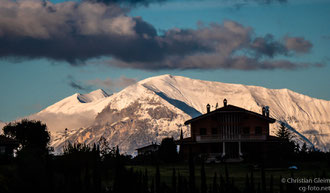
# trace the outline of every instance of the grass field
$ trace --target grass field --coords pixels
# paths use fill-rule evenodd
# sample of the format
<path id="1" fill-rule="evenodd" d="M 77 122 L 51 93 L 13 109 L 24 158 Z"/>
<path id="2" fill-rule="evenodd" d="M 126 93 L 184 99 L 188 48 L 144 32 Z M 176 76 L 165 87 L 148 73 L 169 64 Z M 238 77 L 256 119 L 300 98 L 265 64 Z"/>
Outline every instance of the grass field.
<path id="1" fill-rule="evenodd" d="M 268 189 L 271 180 L 270 179 L 273 175 L 273 180 L 274 190 L 279 189 L 280 183 L 283 178 L 287 179 L 292 177 L 302 179 L 302 178 L 309 179 L 313 179 L 319 177 L 330 178 L 330 168 L 328 163 L 320 161 L 322 162 L 309 162 L 299 163 L 293 164 L 299 168 L 296 170 L 291 170 L 286 167 L 284 168 L 274 168 L 268 167 L 264 169 L 266 178 L 266 184 Z M 230 180 L 233 180 L 236 186 L 238 186 L 240 189 L 245 187 L 247 174 L 250 178 L 252 171 L 253 173 L 255 186 L 257 187 L 259 182 L 261 184 L 261 169 L 255 165 L 243 163 L 232 163 L 227 165 Z M 164 164 L 160 166 L 160 171 L 161 181 L 169 185 L 169 187 L 172 183 L 172 178 L 173 168 L 175 168 L 177 177 L 179 172 L 181 176 L 185 176 L 188 180 L 189 173 L 188 164 Z M 217 173 L 217 178 L 218 184 L 220 180 L 219 175 L 223 176 L 225 179 L 225 166 L 222 162 L 222 164 L 205 164 L 205 170 L 207 182 L 209 186 L 213 183 L 214 174 Z M 127 166 L 128 168 L 132 168 L 136 171 L 139 171 L 143 172 L 148 171 L 149 181 L 154 177 L 156 170 L 156 166 L 146 165 L 136 165 L 134 166 Z M 201 165 L 195 164 L 195 173 L 196 185 L 199 186 L 201 182 Z"/>

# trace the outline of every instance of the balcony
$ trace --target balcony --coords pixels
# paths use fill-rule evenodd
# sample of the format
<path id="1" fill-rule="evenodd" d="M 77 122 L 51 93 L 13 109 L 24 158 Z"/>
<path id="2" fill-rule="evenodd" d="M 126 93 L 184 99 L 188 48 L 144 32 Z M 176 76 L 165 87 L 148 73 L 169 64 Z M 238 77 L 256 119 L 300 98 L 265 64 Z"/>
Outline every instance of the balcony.
<path id="1" fill-rule="evenodd" d="M 229 141 L 261 141 L 266 140 L 266 135 L 243 135 L 229 136 L 211 135 L 196 135 L 196 142 L 202 142 L 200 143 L 211 142 Z"/>

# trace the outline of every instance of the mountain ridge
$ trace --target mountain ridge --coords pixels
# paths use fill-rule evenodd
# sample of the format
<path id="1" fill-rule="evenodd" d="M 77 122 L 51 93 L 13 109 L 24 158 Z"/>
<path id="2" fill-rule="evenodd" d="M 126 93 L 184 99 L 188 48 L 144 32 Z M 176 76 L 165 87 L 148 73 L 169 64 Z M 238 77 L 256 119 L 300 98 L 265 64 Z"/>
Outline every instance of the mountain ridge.
<path id="1" fill-rule="evenodd" d="M 134 152 L 134 148 L 153 142 L 160 142 L 163 137 L 169 136 L 178 137 L 179 132 L 183 128 L 185 136 L 189 136 L 189 128 L 183 125 L 184 121 L 206 112 L 206 104 L 210 104 L 213 111 L 217 105 L 221 107 L 223 98 L 227 98 L 229 104 L 241 107 L 261 114 L 261 108 L 266 105 L 270 107 L 270 116 L 286 122 L 309 139 L 317 147 L 323 150 L 330 150 L 330 121 L 330 101 L 314 98 L 286 89 L 270 89 L 258 86 L 226 83 L 193 79 L 181 76 L 168 75 L 147 78 L 127 87 L 121 91 L 110 96 L 104 95 L 97 99 L 83 103 L 74 101 L 72 96 L 68 97 L 30 117 L 44 119 L 47 124 L 53 120 L 56 124 L 51 124 L 49 126 L 54 136 L 52 144 L 59 148 L 63 145 L 65 140 L 94 143 L 102 136 L 116 145 L 121 144 L 121 149 L 130 154 Z M 67 123 L 75 121 L 80 124 L 70 126 L 70 136 L 64 139 L 63 132 L 66 124 L 58 124 L 62 121 Z M 278 123 L 271 126 L 271 134 L 279 125 Z M 60 127 L 53 130 L 53 125 Z"/>

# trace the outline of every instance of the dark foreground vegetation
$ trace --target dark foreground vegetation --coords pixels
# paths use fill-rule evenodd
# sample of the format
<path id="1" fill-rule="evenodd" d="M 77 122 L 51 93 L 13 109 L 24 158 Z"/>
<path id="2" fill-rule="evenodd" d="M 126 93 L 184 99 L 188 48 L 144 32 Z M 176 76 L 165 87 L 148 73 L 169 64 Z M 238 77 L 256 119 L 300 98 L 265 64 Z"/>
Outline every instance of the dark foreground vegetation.
<path id="1" fill-rule="evenodd" d="M 182 160 L 179 154 L 173 153 L 173 139 L 164 139 L 158 152 L 133 158 L 129 156 L 121 155 L 118 148 L 110 147 L 105 139 L 101 138 L 99 142 L 91 146 L 77 143 L 73 144 L 68 143 L 64 149 L 63 155 L 52 155 L 51 150 L 48 146 L 49 138 L 46 125 L 36 121 L 24 121 L 4 127 L 4 134 L 18 141 L 19 145 L 16 157 L 1 160 L 0 171 L 0 193 L 15 192 L 71 192 L 91 192 L 96 193 L 105 192 L 118 193 L 122 192 L 139 193 L 221 193 L 240 192 L 244 193 L 307 192 L 330 192 L 330 160 L 329 153 L 325 153 L 311 150 L 305 147 L 298 148 L 295 144 L 287 145 L 277 160 L 246 160 L 240 163 L 231 163 L 205 164 L 203 157 L 190 156 L 189 160 Z M 301 182 L 310 178 L 312 182 Z M 326 179 L 321 182 L 314 179 Z M 293 168 L 289 170 L 289 166 L 297 166 Z M 34 128 L 34 131 L 27 132 Z"/>

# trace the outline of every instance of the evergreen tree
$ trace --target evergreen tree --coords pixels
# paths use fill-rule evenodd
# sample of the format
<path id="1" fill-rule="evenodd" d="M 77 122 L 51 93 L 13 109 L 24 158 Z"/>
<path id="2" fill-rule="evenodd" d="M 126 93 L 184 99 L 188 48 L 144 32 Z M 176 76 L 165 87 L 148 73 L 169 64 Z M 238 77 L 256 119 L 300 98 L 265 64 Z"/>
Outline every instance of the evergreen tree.
<path id="1" fill-rule="evenodd" d="M 266 180 L 264 168 L 262 165 L 261 172 L 261 186 L 262 192 L 266 192 Z"/>
<path id="2" fill-rule="evenodd" d="M 225 163 L 225 175 L 226 183 L 228 186 L 229 182 L 229 173 L 227 163 Z"/>
<path id="3" fill-rule="evenodd" d="M 201 170 L 201 193 L 207 193 L 206 177 L 204 163 L 204 161 L 202 161 Z"/>
<path id="4" fill-rule="evenodd" d="M 293 135 L 291 131 L 287 128 L 286 128 L 284 124 L 281 124 L 281 127 L 277 130 L 276 135 L 277 137 L 281 139 L 281 141 L 278 154 L 279 154 L 279 157 L 283 163 L 284 164 L 288 161 L 286 160 L 291 160 L 293 159 L 296 147 L 296 145 L 294 141 L 291 139 L 293 139 Z"/>
<path id="5" fill-rule="evenodd" d="M 149 170 L 145 169 L 145 173 L 143 177 L 143 190 L 144 192 L 148 192 L 148 171 Z"/>
<path id="6" fill-rule="evenodd" d="M 281 180 L 282 180 L 282 176 L 280 174 L 280 182 L 279 193 L 284 193 L 283 184 Z"/>
<path id="7" fill-rule="evenodd" d="M 160 185 L 160 173 L 159 166 L 157 163 L 156 167 L 155 182 L 155 191 L 156 193 L 160 193 L 161 192 Z"/>
<path id="8" fill-rule="evenodd" d="M 250 191 L 250 183 L 248 173 L 246 176 L 245 187 L 244 193 L 245 191 L 245 193 L 249 193 Z"/>
<path id="9" fill-rule="evenodd" d="M 281 124 L 280 128 L 276 131 L 275 135 L 281 139 L 287 142 L 290 142 L 292 140 L 293 136 L 292 132 L 287 128 L 286 128 L 284 124 Z"/>
<path id="10" fill-rule="evenodd" d="M 183 193 L 184 192 L 183 181 L 182 183 L 182 178 L 179 172 L 178 173 L 178 179 L 177 192 L 179 193 Z"/>
<path id="11" fill-rule="evenodd" d="M 215 171 L 213 179 L 212 192 L 213 193 L 218 193 L 217 177 L 217 173 Z"/>
<path id="12" fill-rule="evenodd" d="M 273 193 L 274 192 L 273 187 L 274 189 L 273 179 L 273 175 L 271 175 L 270 178 L 269 193 Z"/>
<path id="13" fill-rule="evenodd" d="M 177 189 L 176 180 L 176 172 L 175 168 L 173 168 L 172 177 L 172 193 L 176 193 L 176 187 Z"/>
<path id="14" fill-rule="evenodd" d="M 251 168 L 251 175 L 250 179 L 251 177 L 250 182 L 251 180 L 250 188 L 251 192 L 255 192 L 254 178 L 253 168 Z"/>
<path id="15" fill-rule="evenodd" d="M 195 169 L 193 157 L 192 152 L 190 147 L 189 152 L 189 189 L 190 193 L 195 193 L 196 189 L 195 182 Z"/>
<path id="16" fill-rule="evenodd" d="M 175 143 L 173 138 L 164 138 L 161 143 L 159 149 L 159 158 L 163 161 L 167 163 L 169 163 L 176 162 L 178 159 L 177 147 Z"/>

